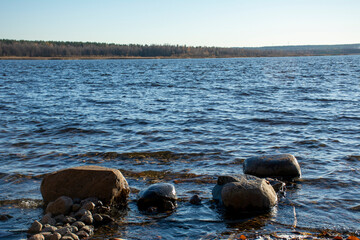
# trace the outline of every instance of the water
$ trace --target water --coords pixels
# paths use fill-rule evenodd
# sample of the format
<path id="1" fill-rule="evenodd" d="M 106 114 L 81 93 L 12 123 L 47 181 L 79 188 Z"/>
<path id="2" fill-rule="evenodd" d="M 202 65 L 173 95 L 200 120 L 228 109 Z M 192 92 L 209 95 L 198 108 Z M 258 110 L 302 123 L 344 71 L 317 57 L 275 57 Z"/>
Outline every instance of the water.
<path id="1" fill-rule="evenodd" d="M 129 210 L 117 218 L 118 226 L 97 233 L 98 238 L 120 237 L 130 239 L 156 238 L 171 239 L 191 239 L 225 237 L 241 234 L 265 234 L 273 232 L 290 233 L 294 225 L 300 231 L 334 230 L 344 233 L 360 231 L 359 190 L 360 176 L 360 56 L 330 56 L 324 57 L 218 59 L 143 60 L 0 61 L 0 214 L 10 214 L 14 218 L 0 222 L 0 238 L 11 239 L 26 238 L 26 230 L 34 220 L 39 219 L 43 213 L 39 187 L 43 174 L 73 166 L 92 164 L 120 169 L 133 189 L 130 197 Z M 302 168 L 302 179 L 289 188 L 272 212 L 257 217 L 232 219 L 224 215 L 211 201 L 211 190 L 219 174 L 242 174 L 242 162 L 247 157 L 274 153 L 290 153 L 296 156 Z M 174 183 L 180 199 L 176 212 L 170 215 L 142 215 L 135 206 L 136 192 L 148 185 L 159 181 Z M 203 201 L 199 207 L 187 203 L 193 194 L 199 194 Z"/>

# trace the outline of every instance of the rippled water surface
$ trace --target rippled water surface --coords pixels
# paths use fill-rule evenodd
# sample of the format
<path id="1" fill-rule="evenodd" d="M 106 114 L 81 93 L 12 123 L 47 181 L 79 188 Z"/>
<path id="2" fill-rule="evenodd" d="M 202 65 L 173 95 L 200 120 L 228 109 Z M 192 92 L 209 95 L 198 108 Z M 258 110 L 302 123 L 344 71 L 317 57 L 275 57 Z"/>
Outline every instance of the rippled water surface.
<path id="1" fill-rule="evenodd" d="M 121 169 L 133 190 L 130 197 L 129 209 L 117 219 L 118 226 L 98 232 L 99 238 L 120 237 L 130 239 L 158 238 L 169 239 L 189 239 L 225 237 L 240 233 L 249 234 L 275 232 L 290 232 L 294 225 L 301 230 L 331 229 L 342 232 L 360 232 L 360 224 L 360 56 L 332 56 L 324 57 L 157 60 L 10 61 L 0 61 L 0 214 L 9 214 L 14 217 L 7 221 L 0 221 L 0 238 L 11 239 L 26 238 L 26 228 L 42 215 L 40 185 L 43 174 L 73 166 L 92 164 Z M 273 153 L 290 153 L 296 156 L 302 168 L 302 179 L 289 187 L 272 212 L 255 217 L 228 218 L 211 202 L 211 190 L 220 174 L 242 174 L 242 162 L 247 157 Z M 169 182 L 174 184 L 180 199 L 177 210 L 169 215 L 144 215 L 137 210 L 135 202 L 137 191 L 154 182 Z M 204 200 L 199 206 L 189 204 L 188 199 L 196 193 Z"/>

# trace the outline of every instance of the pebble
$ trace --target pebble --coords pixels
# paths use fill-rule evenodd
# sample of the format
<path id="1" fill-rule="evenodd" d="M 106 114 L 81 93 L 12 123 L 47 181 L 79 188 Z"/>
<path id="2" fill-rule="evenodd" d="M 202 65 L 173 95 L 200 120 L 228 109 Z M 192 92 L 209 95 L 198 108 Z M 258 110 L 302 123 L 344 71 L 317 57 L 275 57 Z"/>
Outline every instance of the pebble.
<path id="1" fill-rule="evenodd" d="M 95 204 L 92 202 L 91 201 L 84 203 L 84 204 L 81 208 L 81 209 L 85 209 L 91 211 L 93 211 L 95 207 Z"/>
<path id="2" fill-rule="evenodd" d="M 56 232 L 52 234 L 50 238 L 50 240 L 60 240 L 62 236 L 60 235 L 62 234 L 60 234 Z"/>
<path id="3" fill-rule="evenodd" d="M 89 212 L 85 214 L 81 217 L 80 221 L 85 222 L 83 223 L 87 224 L 91 225 L 93 222 L 93 217 L 91 213 L 92 212 Z"/>
<path id="4" fill-rule="evenodd" d="M 42 218 L 40 222 L 43 224 L 47 224 L 54 225 L 56 224 L 56 221 L 53 217 L 52 219 L 52 214 L 50 213 L 46 213 L 48 214 L 45 214 Z"/>
<path id="5" fill-rule="evenodd" d="M 36 234 L 32 236 L 28 239 L 31 240 L 45 240 L 45 237 L 41 234 Z"/>
<path id="6" fill-rule="evenodd" d="M 77 221 L 73 223 L 72 226 L 74 226 L 78 228 L 79 229 L 83 228 L 86 224 L 80 221 Z"/>
<path id="7" fill-rule="evenodd" d="M 30 233 L 37 233 L 41 232 L 43 226 L 39 221 L 35 220 L 31 226 L 28 231 Z"/>
<path id="8" fill-rule="evenodd" d="M 53 226 L 47 226 L 43 228 L 42 231 L 43 232 L 49 232 L 54 233 L 57 229 L 57 227 Z"/>
<path id="9" fill-rule="evenodd" d="M 79 238 L 76 234 L 72 233 L 67 233 L 64 237 L 70 236 L 68 237 L 70 237 L 74 240 L 79 240 Z"/>
<path id="10" fill-rule="evenodd" d="M 80 239 L 84 239 L 85 237 L 85 239 L 89 237 L 89 235 L 86 231 L 82 230 L 78 232 L 77 233 L 77 234 Z"/>

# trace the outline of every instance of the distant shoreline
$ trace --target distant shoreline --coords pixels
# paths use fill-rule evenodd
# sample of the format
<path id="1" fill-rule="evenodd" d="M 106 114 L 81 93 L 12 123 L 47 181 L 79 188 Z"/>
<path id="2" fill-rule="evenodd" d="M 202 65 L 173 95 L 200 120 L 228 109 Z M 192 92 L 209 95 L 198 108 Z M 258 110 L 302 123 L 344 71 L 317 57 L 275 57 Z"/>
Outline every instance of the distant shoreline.
<path id="1" fill-rule="evenodd" d="M 227 57 L 226 56 L 218 57 L 168 57 L 164 56 L 152 57 L 121 57 L 113 56 L 115 57 L 101 56 L 95 56 L 79 57 L 73 56 L 75 57 L 27 57 L 7 56 L 9 57 L 0 56 L 0 60 L 129 60 L 134 59 L 132 60 L 143 59 L 204 59 L 237 58 L 270 58 L 279 57 L 283 58 L 290 57 L 299 57 L 322 56 L 345 56 L 360 55 L 360 54 L 325 54 L 319 55 L 321 54 L 317 55 L 304 55 L 282 56 L 264 56 L 242 57 L 235 57 L 231 56 Z"/>

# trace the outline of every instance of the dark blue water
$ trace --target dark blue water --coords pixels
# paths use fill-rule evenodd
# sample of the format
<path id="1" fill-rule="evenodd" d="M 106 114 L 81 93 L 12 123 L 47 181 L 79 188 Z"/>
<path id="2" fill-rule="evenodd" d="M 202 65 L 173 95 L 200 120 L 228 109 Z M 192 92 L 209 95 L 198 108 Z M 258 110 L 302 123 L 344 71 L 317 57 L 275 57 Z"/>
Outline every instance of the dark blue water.
<path id="1" fill-rule="evenodd" d="M 360 56 L 331 56 L 323 57 L 216 59 L 149 60 L 0 61 L 0 214 L 10 214 L 14 218 L 0 223 L 0 238 L 13 239 L 26 238 L 25 230 L 42 215 L 40 187 L 42 175 L 60 169 L 79 165 L 94 164 L 121 169 L 134 191 L 130 196 L 129 211 L 118 219 L 118 227 L 97 235 L 104 238 L 119 237 L 130 239 L 157 238 L 172 239 L 228 237 L 234 234 L 266 234 L 272 232 L 291 232 L 293 226 L 302 231 L 330 229 L 342 232 L 360 232 L 360 189 Z M 247 157 L 273 153 L 290 153 L 296 156 L 302 168 L 303 178 L 289 189 L 271 213 L 248 219 L 229 219 L 216 209 L 211 201 L 211 190 L 219 174 L 242 174 L 242 162 Z M 139 213 L 134 202 L 137 191 L 154 182 L 169 182 L 175 184 L 180 199 L 177 211 L 168 216 L 146 216 Z M 190 205 L 187 201 L 196 192 L 204 200 L 201 206 Z"/>

